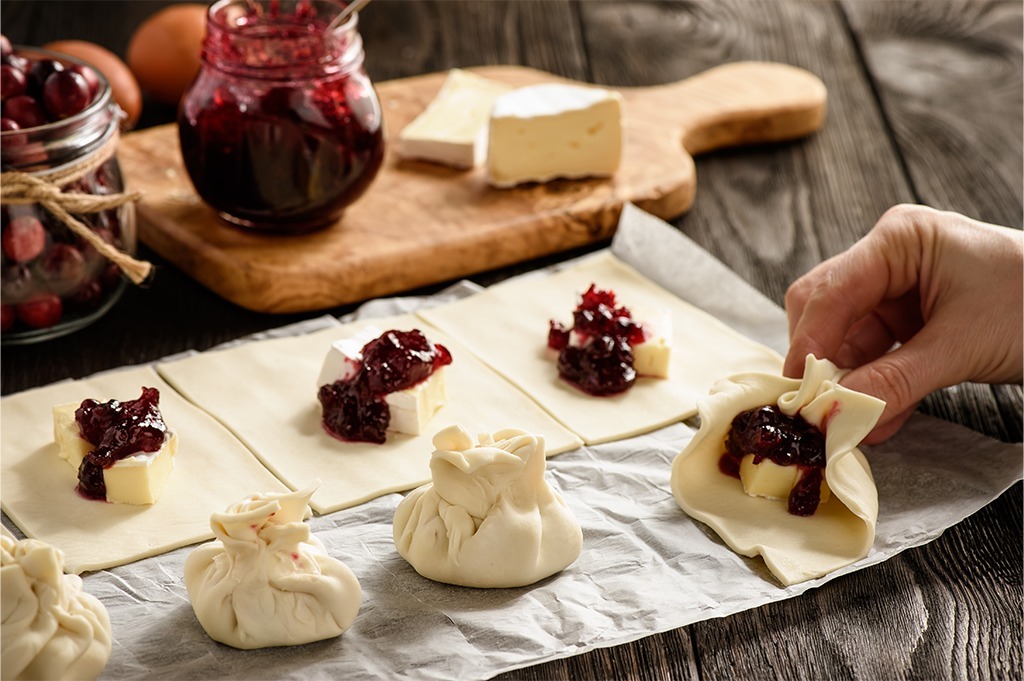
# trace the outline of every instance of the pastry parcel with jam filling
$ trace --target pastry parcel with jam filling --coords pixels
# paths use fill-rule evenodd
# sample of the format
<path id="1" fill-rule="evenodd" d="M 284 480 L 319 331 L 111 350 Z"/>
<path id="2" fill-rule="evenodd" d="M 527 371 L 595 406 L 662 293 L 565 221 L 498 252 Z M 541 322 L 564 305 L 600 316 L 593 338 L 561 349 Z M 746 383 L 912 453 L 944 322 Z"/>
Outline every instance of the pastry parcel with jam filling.
<path id="1" fill-rule="evenodd" d="M 381 331 L 374 327 L 368 327 L 356 336 L 335 341 L 329 350 L 318 380 L 318 398 L 322 406 L 322 425 L 327 432 L 339 440 L 384 443 L 389 432 L 419 435 L 433 416 L 447 401 L 444 367 L 452 363 L 451 353 L 442 345 L 433 343 L 418 329 Z"/>
<path id="2" fill-rule="evenodd" d="M 122 402 L 114 399 L 103 402 L 91 398 L 81 402 L 58 405 L 53 408 L 54 434 L 59 456 L 78 470 L 77 492 L 85 498 L 140 505 L 152 504 L 157 501 L 173 469 L 178 437 L 166 425 L 159 407 L 159 391 L 155 388 L 143 387 L 139 398 Z"/>
<path id="3" fill-rule="evenodd" d="M 802 380 L 755 373 L 735 375 L 715 385 L 707 398 L 697 404 L 701 419 L 701 428 L 672 464 L 671 487 L 679 506 L 692 517 L 709 525 L 735 552 L 748 556 L 761 555 L 769 569 L 785 586 L 819 577 L 866 556 L 873 542 L 878 509 L 877 492 L 868 462 L 857 445 L 871 431 L 886 405 L 879 399 L 846 389 L 837 383 L 845 373 L 830 362 L 808 355 Z"/>
<path id="4" fill-rule="evenodd" d="M 599 289 L 593 284 L 583 293 L 573 315 L 573 324 L 570 328 L 555 320 L 550 321 L 547 346 L 558 353 L 558 372 L 563 379 L 584 392 L 597 396 L 619 394 L 632 387 L 639 375 L 667 379 L 671 346 L 671 318 L 667 312 L 643 321 L 635 320 L 628 308 L 618 304 L 614 292 Z"/>

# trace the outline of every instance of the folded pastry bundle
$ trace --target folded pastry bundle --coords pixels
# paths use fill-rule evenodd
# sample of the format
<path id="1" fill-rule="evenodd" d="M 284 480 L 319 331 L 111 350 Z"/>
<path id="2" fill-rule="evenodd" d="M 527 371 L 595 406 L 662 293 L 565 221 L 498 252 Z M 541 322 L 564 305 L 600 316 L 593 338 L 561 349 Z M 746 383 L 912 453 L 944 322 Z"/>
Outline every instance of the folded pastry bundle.
<path id="1" fill-rule="evenodd" d="M 43 542 L 32 539 L 17 541 L 6 535 L 0 536 L 0 591 L 3 603 L 0 631 L 0 676 L 5 680 L 36 679 L 95 679 L 107 664 L 112 648 L 111 624 L 106 609 L 96 597 L 84 592 L 81 577 L 63 573 L 64 556 L 61 551 Z"/>
<path id="2" fill-rule="evenodd" d="M 558 572 L 574 562 L 582 549 L 582 533 L 578 520 L 544 478 L 545 462 L 544 438 L 510 428 L 480 437 L 478 446 L 462 426 L 450 426 L 435 435 L 431 465 L 432 482 L 413 490 L 396 508 L 393 528 L 394 540 L 399 553 L 423 576 L 439 582 L 482 588 L 508 588 L 528 585 Z"/>
<path id="3" fill-rule="evenodd" d="M 197 618 L 210 637 L 233 647 L 245 649 L 302 644 L 339 636 L 352 625 L 360 607 L 361 588 L 352 571 L 340 561 L 328 555 L 324 546 L 311 532 L 304 520 L 310 513 L 308 503 L 314 489 L 290 493 L 254 495 L 211 517 L 211 526 L 217 539 L 195 549 L 185 561 L 185 584 Z"/>
<path id="4" fill-rule="evenodd" d="M 785 586 L 819 577 L 866 556 L 873 542 L 878 511 L 877 492 L 868 462 L 857 445 L 871 431 L 886 405 L 879 399 L 846 389 L 837 383 L 845 373 L 830 362 L 808 355 L 803 380 L 758 373 L 737 374 L 714 385 L 708 397 L 697 404 L 702 424 L 695 436 L 673 462 L 670 485 L 678 504 L 687 514 L 713 528 L 731 549 L 744 556 L 762 556 L 768 568 Z"/>

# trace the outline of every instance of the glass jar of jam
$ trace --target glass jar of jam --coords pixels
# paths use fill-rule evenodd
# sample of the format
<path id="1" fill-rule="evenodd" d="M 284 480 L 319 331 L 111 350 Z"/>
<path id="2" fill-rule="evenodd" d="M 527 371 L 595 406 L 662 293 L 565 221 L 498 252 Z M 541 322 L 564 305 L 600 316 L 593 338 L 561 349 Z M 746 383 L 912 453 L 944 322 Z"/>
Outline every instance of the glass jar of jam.
<path id="1" fill-rule="evenodd" d="M 84 327 L 102 316 L 119 298 L 126 284 L 121 270 L 88 242 L 110 244 L 123 254 L 136 252 L 135 205 L 128 199 L 119 199 L 125 188 L 115 152 L 123 113 L 113 100 L 110 85 L 100 72 L 69 56 L 39 49 L 18 47 L 0 55 L 0 80 L 3 86 L 3 108 L 0 123 L 0 156 L 3 166 L 3 199 L 0 215 L 2 230 L 2 258 L 0 262 L 0 302 L 2 306 L 2 340 L 4 344 L 29 343 L 63 335 Z M 55 192 L 50 198 L 36 198 L 36 192 Z M 68 226 L 68 217 L 78 224 L 78 231 Z"/>
<path id="2" fill-rule="evenodd" d="M 200 197 L 230 223 L 255 230 L 301 233 L 331 225 L 367 188 L 380 168 L 384 152 L 381 105 L 363 66 L 364 54 L 355 13 L 336 29 L 326 30 L 343 5 L 323 0 L 220 0 L 209 8 L 200 72 L 182 102 L 179 114 L 179 135 L 184 164 Z"/>

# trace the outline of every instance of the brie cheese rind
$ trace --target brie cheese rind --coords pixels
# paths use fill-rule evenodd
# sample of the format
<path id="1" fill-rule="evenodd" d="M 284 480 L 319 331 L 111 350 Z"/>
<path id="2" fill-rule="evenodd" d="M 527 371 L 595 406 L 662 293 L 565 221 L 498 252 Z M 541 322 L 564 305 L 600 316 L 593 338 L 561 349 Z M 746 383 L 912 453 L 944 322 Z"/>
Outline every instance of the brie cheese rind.
<path id="1" fill-rule="evenodd" d="M 309 502 L 317 513 L 328 513 L 359 504 L 384 494 L 412 489 L 431 479 L 425 451 L 429 451 L 430 435 L 390 434 L 386 444 L 338 441 L 322 427 L 322 410 L 311 387 L 321 372 L 325 348 L 339 339 L 357 336 L 369 323 L 382 328 L 420 328 L 432 341 L 442 344 L 452 353 L 453 363 L 444 368 L 449 402 L 429 421 L 428 434 L 457 422 L 484 432 L 514 413 L 523 427 L 546 436 L 549 456 L 579 447 L 579 439 L 475 357 L 458 341 L 409 314 L 352 323 L 304 335 L 249 343 L 221 351 L 209 351 L 179 360 L 157 364 L 157 371 L 181 393 L 225 424 L 283 481 L 295 489 L 318 477 L 324 480 Z M 239 394 L 238 376 L 245 376 L 245 394 Z"/>
<path id="2" fill-rule="evenodd" d="M 456 338 L 465 347 L 532 398 L 551 415 L 591 445 L 639 435 L 696 415 L 698 401 L 720 377 L 748 371 L 781 372 L 783 360 L 776 352 L 743 336 L 718 320 L 652 282 L 608 252 L 595 255 L 551 275 L 526 277 L 494 285 L 465 299 L 416 312 L 420 318 Z M 597 397 L 586 394 L 560 377 L 546 342 L 550 319 L 565 319 L 567 312 L 575 307 L 579 293 L 594 283 L 611 292 L 643 322 L 642 310 L 667 310 L 671 320 L 668 380 L 641 376 L 629 390 L 615 395 Z"/>
<path id="3" fill-rule="evenodd" d="M 546 83 L 518 88 L 495 99 L 488 130 L 487 179 L 492 186 L 505 188 L 528 182 L 545 182 L 557 178 L 609 177 L 615 174 L 621 162 L 623 145 L 622 96 L 617 92 L 596 87 L 561 83 Z"/>
<path id="4" fill-rule="evenodd" d="M 210 637 L 219 642 L 241 649 L 297 645 L 339 636 L 353 624 L 360 606 L 361 587 L 353 572 L 342 562 L 330 556 L 304 520 L 310 515 L 308 502 L 314 490 L 308 489 L 300 492 L 255 494 L 211 516 L 210 525 L 216 538 L 191 552 L 184 563 L 184 581 L 197 619 Z"/>
<path id="5" fill-rule="evenodd" d="M 819 577 L 866 556 L 873 542 L 878 510 L 877 492 L 868 462 L 857 446 L 875 425 L 886 403 L 837 384 L 845 373 L 830 362 L 808 355 L 803 380 L 753 373 L 735 375 L 716 384 L 708 397 L 697 404 L 701 419 L 700 429 L 673 462 L 670 486 L 678 504 L 688 515 L 712 527 L 729 547 L 745 557 L 762 556 L 768 569 L 786 586 Z M 832 498 L 819 506 L 813 515 L 806 517 L 789 514 L 785 500 L 772 500 L 746 495 L 740 481 L 721 472 L 718 465 L 733 418 L 744 411 L 776 403 L 782 412 L 790 416 L 798 414 L 825 433 L 826 479 Z"/>
<path id="6" fill-rule="evenodd" d="M 0 403 L 0 450 L 0 502 L 4 511 L 26 535 L 47 542 L 65 553 L 65 571 L 76 573 L 118 566 L 211 538 L 209 508 L 221 508 L 255 489 L 278 491 L 287 490 L 228 429 L 172 389 L 151 367 L 134 367 L 50 385 L 3 397 Z M 160 409 L 167 423 L 174 425 L 179 443 L 172 471 L 158 503 L 146 506 L 105 503 L 76 494 L 77 471 L 58 456 L 51 416 L 53 405 L 77 402 L 100 395 L 129 395 L 145 385 L 160 390 Z"/>
<path id="7" fill-rule="evenodd" d="M 0 633 L 0 678 L 13 680 L 22 679 L 93 679 L 99 676 L 106 665 L 112 650 L 111 624 L 106 608 L 96 597 L 84 591 L 82 579 L 76 575 L 66 575 L 63 571 L 64 556 L 59 549 L 34 539 L 16 540 L 3 533 L 0 537 L 0 588 L 4 603 Z"/>
<path id="8" fill-rule="evenodd" d="M 388 432 L 419 435 L 425 432 L 431 419 L 448 402 L 447 385 L 445 378 L 445 366 L 436 367 L 426 379 L 408 388 L 388 393 L 384 398 L 390 413 L 390 420 L 387 428 Z M 356 336 L 339 339 L 332 343 L 328 351 L 316 383 L 316 388 L 342 380 L 349 380 L 357 371 L 362 361 L 362 348 L 382 335 L 387 331 L 371 325 L 363 328 Z"/>
<path id="9" fill-rule="evenodd" d="M 167 430 L 164 436 L 164 444 L 155 452 L 139 452 L 119 460 L 112 466 L 103 470 L 104 483 L 106 488 L 106 502 L 145 505 L 154 504 L 159 499 L 173 469 L 178 440 L 175 431 Z M 81 436 L 81 429 L 75 418 L 75 413 L 81 402 L 53 406 L 54 438 L 58 446 L 58 456 L 68 462 L 77 474 L 83 460 L 95 447 Z"/>
<path id="10" fill-rule="evenodd" d="M 481 436 L 477 447 L 467 431 L 460 426 L 450 426 L 434 436 L 434 448 L 430 463 L 432 481 L 408 494 L 396 509 L 392 534 L 398 551 L 420 575 L 436 581 L 478 588 L 508 588 L 529 585 L 565 569 L 580 555 L 583 534 L 578 520 L 545 479 L 544 438 L 512 428 Z"/>
<path id="11" fill-rule="evenodd" d="M 425 160 L 460 168 L 469 168 L 482 163 L 486 157 L 488 124 L 495 100 L 514 88 L 510 85 L 489 79 L 461 69 L 451 69 L 437 95 L 420 114 L 401 131 L 398 138 L 397 153 L 401 158 Z"/>

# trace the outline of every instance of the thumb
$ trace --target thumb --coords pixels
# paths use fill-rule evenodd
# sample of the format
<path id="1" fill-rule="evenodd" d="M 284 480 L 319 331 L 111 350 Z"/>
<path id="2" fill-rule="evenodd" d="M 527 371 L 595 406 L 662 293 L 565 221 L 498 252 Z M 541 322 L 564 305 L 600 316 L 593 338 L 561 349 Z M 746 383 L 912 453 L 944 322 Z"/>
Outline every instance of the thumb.
<path id="1" fill-rule="evenodd" d="M 920 401 L 933 391 L 950 384 L 947 369 L 951 356 L 941 338 L 934 331 L 924 330 L 903 345 L 871 362 L 854 369 L 840 381 L 844 387 L 876 397 L 886 402 L 886 406 L 872 435 L 885 435 L 880 440 L 893 434 L 912 412 Z"/>

